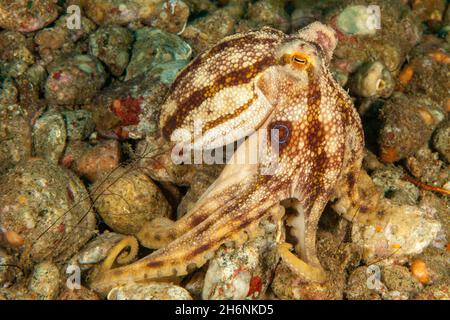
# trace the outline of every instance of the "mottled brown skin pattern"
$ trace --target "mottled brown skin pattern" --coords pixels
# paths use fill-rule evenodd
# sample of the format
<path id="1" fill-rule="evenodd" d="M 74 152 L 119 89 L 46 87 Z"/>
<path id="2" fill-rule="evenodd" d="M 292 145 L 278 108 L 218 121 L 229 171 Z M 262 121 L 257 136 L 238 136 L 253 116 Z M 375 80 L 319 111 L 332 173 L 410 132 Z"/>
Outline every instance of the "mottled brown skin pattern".
<path id="1" fill-rule="evenodd" d="M 293 236 L 298 240 L 295 249 L 298 257 L 309 266 L 298 271 L 307 281 L 309 270 L 322 270 L 316 255 L 315 242 L 318 221 L 326 203 L 334 197 L 345 197 L 349 205 L 358 206 L 359 197 L 354 187 L 361 165 L 363 145 L 363 133 L 360 120 L 347 93 L 334 81 L 327 67 L 336 44 L 334 33 L 331 29 L 319 23 L 315 23 L 290 36 L 269 28 L 226 38 L 219 44 L 193 61 L 178 77 L 163 107 L 160 124 L 164 135 L 176 143 L 191 143 L 192 137 L 188 135 L 177 135 L 176 130 L 182 128 L 193 134 L 193 121 L 199 117 L 203 122 L 204 143 L 208 146 L 222 145 L 217 141 L 225 132 L 215 129 L 222 124 L 227 131 L 242 129 L 246 132 L 258 129 L 266 130 L 269 137 L 272 129 L 279 129 L 279 153 L 275 169 L 268 175 L 261 174 L 261 169 L 267 167 L 274 154 L 256 164 L 234 164 L 232 158 L 220 176 L 185 216 L 172 225 L 165 227 L 146 226 L 138 235 L 141 244 L 159 250 L 131 265 L 104 272 L 93 282 L 93 287 L 100 291 L 124 282 L 186 274 L 195 267 L 203 265 L 221 245 L 228 241 L 243 242 L 253 235 L 261 218 L 267 215 L 268 209 L 286 199 L 294 198 L 298 216 L 289 218 Z M 235 152 L 234 158 L 249 151 L 250 145 L 248 140 Z M 269 139 L 266 150 L 273 150 Z"/>

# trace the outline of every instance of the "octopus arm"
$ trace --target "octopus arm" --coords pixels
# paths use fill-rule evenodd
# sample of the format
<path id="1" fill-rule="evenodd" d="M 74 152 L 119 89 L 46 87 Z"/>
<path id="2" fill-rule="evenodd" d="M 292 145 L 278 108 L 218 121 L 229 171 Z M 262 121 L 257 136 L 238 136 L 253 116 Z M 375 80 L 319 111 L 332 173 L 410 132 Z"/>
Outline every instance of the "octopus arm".
<path id="1" fill-rule="evenodd" d="M 175 230 L 184 231 L 166 246 L 154 252 L 150 255 L 130 265 L 109 270 L 105 270 L 96 276 L 91 286 L 95 290 L 103 293 L 115 286 L 134 281 L 184 275 L 196 268 L 201 267 L 214 253 L 222 244 L 230 242 L 240 244 L 252 237 L 257 230 L 259 220 L 269 214 L 272 207 L 279 204 L 280 200 L 278 194 L 272 195 L 267 192 L 265 185 L 260 183 L 259 165 L 249 164 L 230 163 L 211 187 L 205 193 L 194 208 L 186 215 L 175 223 Z M 235 153 L 232 159 L 248 153 L 251 141 L 246 140 Z"/>

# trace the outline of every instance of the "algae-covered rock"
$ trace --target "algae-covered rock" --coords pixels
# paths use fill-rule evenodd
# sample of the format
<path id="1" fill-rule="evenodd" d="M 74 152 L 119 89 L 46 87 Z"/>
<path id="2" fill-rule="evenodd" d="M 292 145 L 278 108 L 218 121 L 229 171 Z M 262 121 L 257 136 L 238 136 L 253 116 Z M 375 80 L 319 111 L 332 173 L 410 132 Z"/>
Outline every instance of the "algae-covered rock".
<path id="1" fill-rule="evenodd" d="M 381 261 L 387 264 L 390 260 L 412 255 L 419 254 L 436 239 L 441 231 L 442 226 L 438 219 L 435 208 L 426 206 L 422 207 L 405 205 L 397 205 L 386 199 L 383 199 L 380 204 L 377 220 L 364 224 L 354 223 L 352 227 L 352 241 L 363 248 L 363 256 L 366 262 Z"/>
<path id="2" fill-rule="evenodd" d="M 56 2 L 52 0 L 36 0 L 32 1 L 24 0 L 2 0 L 0 4 L 0 27 L 5 29 L 16 30 L 22 32 L 30 32 L 38 30 L 53 22 L 58 16 L 58 7 Z"/>
<path id="3" fill-rule="evenodd" d="M 147 73 L 143 73 L 133 79 L 123 82 L 118 82 L 104 90 L 100 93 L 93 103 L 89 105 L 89 110 L 91 110 L 96 130 L 109 137 L 141 139 L 146 135 L 152 135 L 158 132 L 159 115 L 161 104 L 168 90 L 168 86 L 161 82 L 159 74 Z"/>
<path id="4" fill-rule="evenodd" d="M 130 56 L 129 50 L 133 41 L 133 36 L 130 30 L 120 26 L 108 25 L 107 26 L 99 28 L 96 32 L 91 34 L 89 38 L 89 47 L 91 54 L 95 56 L 108 66 L 111 73 L 115 76 L 120 76 L 125 70 L 128 64 Z"/>
<path id="5" fill-rule="evenodd" d="M 24 35 L 19 32 L 13 31 L 0 31 L 0 76 L 5 77 L 18 77 L 26 72 L 29 66 L 35 62 L 35 59 L 31 42 Z"/>
<path id="6" fill-rule="evenodd" d="M 132 56 L 129 64 L 127 68 L 126 81 L 133 78 L 148 71 L 156 75 L 160 75 L 160 80 L 165 84 L 171 84 L 178 72 L 189 62 L 192 51 L 189 45 L 183 41 L 180 37 L 154 28 L 141 28 L 136 33 L 136 42 L 134 43 Z"/>

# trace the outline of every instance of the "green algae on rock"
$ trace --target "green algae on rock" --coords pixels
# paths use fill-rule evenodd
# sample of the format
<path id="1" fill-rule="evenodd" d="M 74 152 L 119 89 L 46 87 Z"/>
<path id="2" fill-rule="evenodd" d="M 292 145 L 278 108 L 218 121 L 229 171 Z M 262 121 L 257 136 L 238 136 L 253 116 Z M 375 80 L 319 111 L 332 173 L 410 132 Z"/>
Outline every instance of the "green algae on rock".
<path id="1" fill-rule="evenodd" d="M 183 41 L 180 37 L 154 28 L 145 27 L 136 31 L 136 42 L 134 43 L 132 56 L 127 69 L 125 80 L 129 80 L 145 72 L 149 72 L 160 76 L 161 82 L 168 85 L 172 83 L 178 73 L 189 61 L 191 57 L 192 51 L 189 45 Z"/>

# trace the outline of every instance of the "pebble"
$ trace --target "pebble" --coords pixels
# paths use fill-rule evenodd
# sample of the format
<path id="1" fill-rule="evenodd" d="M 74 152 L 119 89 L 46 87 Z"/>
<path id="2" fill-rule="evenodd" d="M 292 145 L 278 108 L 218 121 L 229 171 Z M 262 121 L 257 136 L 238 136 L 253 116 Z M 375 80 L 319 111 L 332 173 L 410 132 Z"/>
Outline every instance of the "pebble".
<path id="1" fill-rule="evenodd" d="M 19 162 L 26 159 L 31 156 L 32 144 L 32 139 L 31 128 L 29 124 L 27 110 L 16 104 L 9 105 L 0 103 L 0 174 Z"/>
<path id="2" fill-rule="evenodd" d="M 14 232 L 24 240 L 24 245 L 14 249 L 14 253 L 21 256 L 21 261 L 25 264 L 32 262 L 40 262 L 47 259 L 54 259 L 54 261 L 63 261 L 69 258 L 91 238 L 96 228 L 95 214 L 91 209 L 91 203 L 87 191 L 82 183 L 76 175 L 69 171 L 40 158 L 32 158 L 27 161 L 22 162 L 0 177 L 0 222 L 0 226 L 7 232 Z"/>
<path id="3" fill-rule="evenodd" d="M 75 256 L 71 258 L 70 265 L 78 265 L 82 271 L 85 271 L 100 263 L 107 257 L 110 250 L 115 247 L 118 242 L 122 240 L 126 236 L 112 232 L 106 231 L 91 240 L 83 247 L 80 250 Z"/>
<path id="4" fill-rule="evenodd" d="M 432 142 L 434 147 L 439 153 L 442 157 L 447 163 L 447 164 L 450 163 L 450 120 L 446 120 L 442 125 L 437 128 L 434 134 Z"/>
<path id="5" fill-rule="evenodd" d="M 136 167 L 131 166 L 125 167 L 120 167 L 107 177 L 106 180 L 98 181 L 91 187 L 91 196 L 95 200 L 94 205 L 97 211 L 108 226 L 115 231 L 124 234 L 133 234 L 137 233 L 145 222 L 157 217 L 169 217 L 171 213 L 171 207 L 160 190 L 152 180 Z"/>
<path id="6" fill-rule="evenodd" d="M 34 63 L 35 59 L 31 42 L 24 35 L 19 32 L 13 31 L 0 31 L 0 75 L 4 77 L 11 77 L 16 78 L 22 75 L 27 71 L 28 67 Z"/>
<path id="7" fill-rule="evenodd" d="M 35 266 L 31 276 L 30 282 L 28 287 L 30 291 L 30 293 L 36 295 L 37 299 L 42 300 L 52 300 L 56 299 L 58 295 L 61 282 L 60 274 L 57 266 L 49 262 L 42 262 Z"/>
<path id="8" fill-rule="evenodd" d="M 67 132 L 67 138 L 71 140 L 85 140 L 91 135 L 94 130 L 94 125 L 91 111 L 81 109 L 79 110 L 67 110 L 62 112 L 66 124 Z"/>
<path id="9" fill-rule="evenodd" d="M 389 297 L 401 297 L 406 300 L 417 294 L 422 288 L 422 286 L 418 280 L 410 273 L 409 269 L 403 266 L 397 265 L 389 265 L 382 268 L 382 275 L 381 279 L 386 286 L 390 293 Z"/>
<path id="10" fill-rule="evenodd" d="M 161 28 L 170 32 L 178 32 L 182 29 L 188 18 L 189 14 L 189 8 L 184 2 L 179 0 L 175 1 L 171 0 L 92 0 L 84 3 L 84 9 L 88 17 L 94 21 L 99 25 L 116 25 L 141 24 L 152 25 Z"/>
<path id="11" fill-rule="evenodd" d="M 230 247 L 224 246 L 217 250 L 213 258 L 209 261 L 209 265 L 204 280 L 204 284 L 202 294 L 202 298 L 206 300 L 240 300 L 247 299 L 251 300 L 261 298 L 265 293 L 269 286 L 279 258 L 277 252 L 277 246 L 276 239 L 281 231 L 277 220 L 269 218 L 262 220 L 256 230 L 262 234 L 255 238 L 235 247 Z M 276 215 L 284 212 L 281 206 L 273 208 L 271 214 Z"/>
<path id="12" fill-rule="evenodd" d="M 106 73 L 101 63 L 95 57 L 88 55 L 74 55 L 69 57 L 57 60 L 48 66 L 49 75 L 45 85 L 45 95 L 47 100 L 52 103 L 59 105 L 71 105 L 88 103 L 102 87 L 106 80 Z"/>
<path id="13" fill-rule="evenodd" d="M 89 38 L 89 45 L 90 53 L 107 65 L 109 70 L 114 76 L 118 76 L 122 75 L 128 65 L 130 56 L 129 50 L 133 41 L 133 35 L 131 31 L 123 27 L 115 25 L 108 25 L 100 28 L 95 32 L 91 34 Z"/>
<path id="14" fill-rule="evenodd" d="M 71 166 L 76 173 L 81 177 L 86 178 L 92 182 L 98 181 L 100 178 L 104 177 L 110 173 L 120 165 L 121 154 L 120 149 L 120 143 L 115 140 L 104 140 L 91 147 L 92 146 L 87 147 L 79 157 L 73 158 L 73 165 Z"/>

